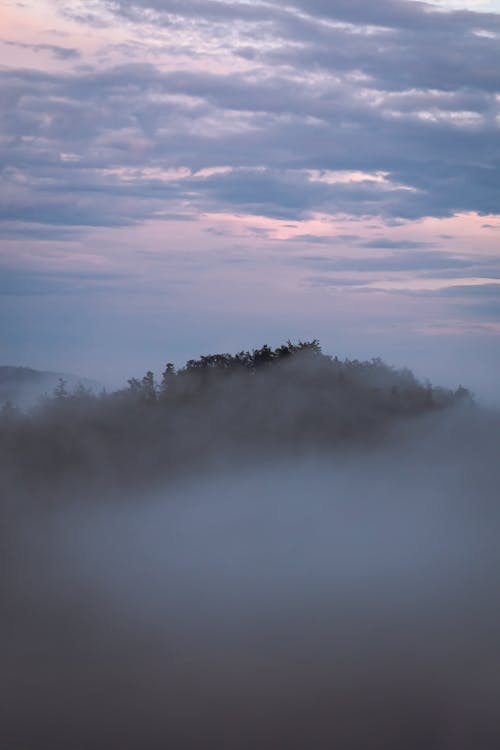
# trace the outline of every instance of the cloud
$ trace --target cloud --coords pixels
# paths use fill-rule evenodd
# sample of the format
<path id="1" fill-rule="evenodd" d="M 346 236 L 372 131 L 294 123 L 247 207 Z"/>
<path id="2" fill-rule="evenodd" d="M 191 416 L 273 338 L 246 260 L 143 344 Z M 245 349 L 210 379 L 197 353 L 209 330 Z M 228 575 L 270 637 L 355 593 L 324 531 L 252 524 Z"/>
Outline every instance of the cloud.
<path id="1" fill-rule="evenodd" d="M 283 8 L 276 0 L 250 3 L 226 0 L 116 0 L 113 4 L 101 2 L 101 10 L 113 8 L 114 12 L 125 15 L 136 21 L 148 19 L 162 20 L 168 24 L 175 17 L 200 19 L 213 22 L 279 23 L 286 19 L 300 23 L 332 21 L 341 22 L 356 27 L 379 27 L 383 29 L 447 31 L 451 26 L 452 31 L 467 30 L 472 25 L 490 25 L 491 30 L 500 29 L 498 14 L 463 10 L 449 10 L 444 12 L 431 3 L 402 0 L 380 0 L 375 4 L 360 0 L 296 0 Z"/>
<path id="2" fill-rule="evenodd" d="M 1 189 L 10 199 L 2 209 L 1 220 L 65 226 L 115 226 L 139 223 L 160 213 L 234 212 L 301 220 L 320 210 L 329 215 L 380 216 L 386 221 L 450 216 L 460 212 L 496 213 L 500 204 L 500 162 L 496 159 L 500 110 L 500 62 L 498 40 L 476 35 L 478 29 L 500 30 L 499 14 L 437 9 L 431 4 L 393 0 L 374 3 L 358 0 L 298 2 L 286 7 L 273 3 L 154 0 L 93 3 L 92 10 L 103 22 L 127 23 L 127 48 L 136 44 L 142 57 L 149 34 L 155 50 L 173 51 L 167 68 L 160 60 L 94 67 L 90 63 L 68 72 L 4 68 L 0 70 L 0 94 L 4 103 L 0 116 Z M 310 177 L 325 170 L 384 176 L 331 182 Z M 55 45 L 19 43 L 70 60 L 78 50 Z M 180 47 L 191 53 L 191 67 L 174 63 Z M 244 68 L 230 63 L 246 59 Z"/>
<path id="3" fill-rule="evenodd" d="M 429 246 L 429 243 L 409 240 L 394 240 L 384 237 L 380 237 L 360 244 L 362 247 L 371 248 L 410 250 Z"/>
<path id="4" fill-rule="evenodd" d="M 459 284 L 428 291 L 420 291 L 418 296 L 439 298 L 443 299 L 448 306 L 450 316 L 459 316 L 473 322 L 478 322 L 486 326 L 490 323 L 499 325 L 500 321 L 500 303 L 499 284 L 489 282 L 486 278 L 482 284 L 469 284 L 465 279 L 463 284 Z M 496 277 L 500 281 L 500 270 Z"/>
<path id="5" fill-rule="evenodd" d="M 5 45 L 12 46 L 23 49 L 28 49 L 37 52 L 50 52 L 57 60 L 65 60 L 76 59 L 80 57 L 80 53 L 78 49 L 58 45 L 42 43 L 29 43 L 4 39 L 0 39 L 0 43 Z"/>
<path id="6" fill-rule="evenodd" d="M 56 241 L 66 242 L 78 239 L 80 235 L 79 228 L 71 227 L 63 227 L 32 224 L 27 225 L 25 221 L 15 222 L 2 221 L 0 228 L 0 238 L 4 240 L 15 240 L 20 238 L 37 240 L 53 242 Z"/>
<path id="7" fill-rule="evenodd" d="M 470 269 L 474 267 L 470 260 L 459 258 L 447 253 L 430 251 L 414 251 L 410 252 L 400 252 L 382 256 L 362 256 L 354 252 L 349 256 L 330 257 L 326 256 L 301 256 L 296 260 L 307 265 L 316 264 L 327 270 L 338 271 L 375 272 L 388 272 L 429 271 L 434 278 L 436 271 L 443 270 L 445 276 L 449 277 L 451 272 L 455 277 L 457 271 L 463 270 L 467 275 L 471 275 Z"/>

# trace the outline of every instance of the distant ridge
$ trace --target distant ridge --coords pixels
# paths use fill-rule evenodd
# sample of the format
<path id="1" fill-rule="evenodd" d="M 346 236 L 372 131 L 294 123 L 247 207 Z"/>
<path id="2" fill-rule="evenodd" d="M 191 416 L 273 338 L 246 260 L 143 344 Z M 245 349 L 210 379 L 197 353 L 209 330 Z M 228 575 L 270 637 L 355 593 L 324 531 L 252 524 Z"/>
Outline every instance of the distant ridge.
<path id="1" fill-rule="evenodd" d="M 45 395 L 51 395 L 61 379 L 65 381 L 69 390 L 80 385 L 93 391 L 99 390 L 102 386 L 97 382 L 71 374 L 37 370 L 26 366 L 0 365 L 0 406 L 7 402 L 20 406 L 30 406 L 34 404 Z"/>

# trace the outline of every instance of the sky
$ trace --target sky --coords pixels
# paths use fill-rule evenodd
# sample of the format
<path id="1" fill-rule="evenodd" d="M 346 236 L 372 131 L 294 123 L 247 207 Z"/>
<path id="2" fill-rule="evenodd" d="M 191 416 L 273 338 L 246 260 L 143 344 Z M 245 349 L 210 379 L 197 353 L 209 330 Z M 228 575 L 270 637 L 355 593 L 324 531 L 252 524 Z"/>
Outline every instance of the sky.
<path id="1" fill-rule="evenodd" d="M 444 385 L 466 384 L 486 401 L 500 403 L 500 0 L 428 3 L 411 0 L 265 0 L 0 0 L 0 363 L 77 373 L 111 385 L 199 354 L 244 349 L 291 340 L 319 338 L 326 353 L 366 359 L 377 356 Z"/>

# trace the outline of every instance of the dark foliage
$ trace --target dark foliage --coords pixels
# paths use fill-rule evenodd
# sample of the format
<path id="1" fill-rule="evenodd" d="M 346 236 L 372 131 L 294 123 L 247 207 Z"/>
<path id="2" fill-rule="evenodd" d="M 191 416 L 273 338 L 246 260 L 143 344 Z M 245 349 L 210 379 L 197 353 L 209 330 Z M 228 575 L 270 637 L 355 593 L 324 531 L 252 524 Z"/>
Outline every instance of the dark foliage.
<path id="1" fill-rule="evenodd" d="M 51 397 L 29 411 L 22 413 L 6 403 L 0 416 L 0 437 L 1 473 L 6 486 L 51 487 L 68 478 L 97 481 L 104 477 L 119 484 L 159 479 L 221 461 L 229 461 L 247 455 L 333 449 L 351 441 L 379 441 L 394 423 L 472 400 L 463 387 L 454 392 L 419 383 L 409 370 L 395 370 L 377 359 L 366 362 L 334 358 L 323 354 L 318 341 L 288 343 L 273 349 L 266 345 L 259 349 L 231 354 L 214 354 L 191 360 L 178 371 L 168 362 L 159 385 L 150 370 L 142 379 L 130 378 L 128 390 L 98 395 L 80 386 L 71 392 L 61 378 Z"/>

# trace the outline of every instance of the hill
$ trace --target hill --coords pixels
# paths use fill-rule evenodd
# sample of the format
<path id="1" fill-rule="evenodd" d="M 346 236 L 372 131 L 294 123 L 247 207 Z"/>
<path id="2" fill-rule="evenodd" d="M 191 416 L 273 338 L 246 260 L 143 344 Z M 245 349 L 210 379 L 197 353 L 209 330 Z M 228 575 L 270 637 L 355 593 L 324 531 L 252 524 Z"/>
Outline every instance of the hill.
<path id="1" fill-rule="evenodd" d="M 23 414 L 7 407 L 0 416 L 0 446 L 4 459 L 5 477 L 9 474 L 17 487 L 28 481 L 35 486 L 70 479 L 142 484 L 171 478 L 182 473 L 189 474 L 223 462 L 295 455 L 306 452 L 328 452 L 355 444 L 377 445 L 395 426 L 450 409 L 459 404 L 473 403 L 467 389 L 448 390 L 420 383 L 408 369 L 394 370 L 378 359 L 363 362 L 327 356 L 316 340 L 272 348 L 266 345 L 258 349 L 231 354 L 206 355 L 189 361 L 178 371 L 168 362 L 159 384 L 150 370 L 141 378 L 130 378 L 128 389 L 99 395 L 81 386 L 74 391 L 58 386 L 53 396 Z M 50 380 L 36 381 L 47 390 Z"/>

